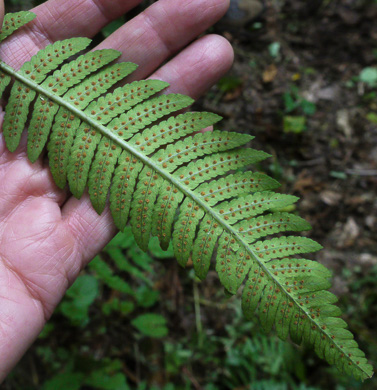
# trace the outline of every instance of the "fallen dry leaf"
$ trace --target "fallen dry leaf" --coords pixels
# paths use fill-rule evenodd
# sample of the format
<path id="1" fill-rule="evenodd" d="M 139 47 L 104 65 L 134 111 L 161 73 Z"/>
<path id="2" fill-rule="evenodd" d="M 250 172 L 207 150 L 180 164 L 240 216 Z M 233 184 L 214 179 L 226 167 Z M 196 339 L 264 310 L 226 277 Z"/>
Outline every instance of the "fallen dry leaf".
<path id="1" fill-rule="evenodd" d="M 263 73 L 263 82 L 266 83 L 271 83 L 276 78 L 278 71 L 277 66 L 276 68 L 275 64 L 272 64 L 268 66 Z"/>

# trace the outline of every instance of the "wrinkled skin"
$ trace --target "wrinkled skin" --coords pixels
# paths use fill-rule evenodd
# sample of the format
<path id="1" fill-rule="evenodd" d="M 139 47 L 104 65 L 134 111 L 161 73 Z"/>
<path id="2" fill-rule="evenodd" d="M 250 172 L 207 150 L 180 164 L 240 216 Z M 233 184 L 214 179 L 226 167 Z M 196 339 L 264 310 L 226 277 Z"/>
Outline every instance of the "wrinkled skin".
<path id="1" fill-rule="evenodd" d="M 99 217 L 91 207 L 87 194 L 80 200 L 71 197 L 68 190 L 59 190 L 54 184 L 43 157 L 33 165 L 27 160 L 25 134 L 19 147 L 15 153 L 10 153 L 6 150 L 3 136 L 0 130 L 0 383 L 36 338 L 57 305 L 82 268 L 106 245 L 116 232 L 107 208 Z M 169 82 L 171 86 L 166 92 L 185 93 L 197 99 L 230 68 L 233 58 L 232 50 L 227 40 L 215 35 L 208 35 L 194 41 L 196 37 L 222 17 L 229 5 L 229 0 L 160 0 L 147 10 L 129 22 L 100 44 L 100 48 L 113 48 L 123 52 L 122 61 L 132 61 L 140 65 L 131 79 L 156 78 Z M 142 1 L 140 0 L 50 0 L 33 10 L 37 15 L 36 19 L 2 44 L 0 54 L 3 61 L 18 69 L 26 61 L 41 48 L 54 41 L 77 36 L 93 37 L 104 25 L 119 17 Z M 3 19 L 3 1 L 0 0 L 0 18 Z M 3 111 L 0 112 L 0 124 L 3 119 Z"/>

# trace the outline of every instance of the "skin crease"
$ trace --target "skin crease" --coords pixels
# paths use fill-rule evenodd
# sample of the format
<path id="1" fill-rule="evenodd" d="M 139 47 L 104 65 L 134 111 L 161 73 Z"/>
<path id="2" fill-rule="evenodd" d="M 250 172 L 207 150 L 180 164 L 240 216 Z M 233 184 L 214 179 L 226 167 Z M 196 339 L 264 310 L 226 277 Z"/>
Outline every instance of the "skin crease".
<path id="1" fill-rule="evenodd" d="M 101 216 L 97 215 L 90 205 L 87 194 L 80 200 L 72 198 L 67 190 L 59 190 L 54 184 L 45 162 L 41 159 L 32 165 L 26 158 L 26 138 L 24 133 L 20 146 L 15 153 L 9 153 L 5 148 L 3 136 L 0 129 L 0 384 L 36 338 L 57 305 L 82 268 L 104 247 L 116 232 L 107 208 Z M 233 60 L 233 50 L 224 38 L 210 34 L 194 41 L 194 39 L 223 16 L 229 5 L 229 0 L 160 0 L 143 13 L 126 24 L 101 44 L 99 48 L 114 48 L 123 52 L 121 61 L 134 61 L 140 65 L 134 78 L 156 78 L 164 80 L 171 84 L 166 93 L 185 93 L 196 99 L 229 70 Z M 0 50 L 1 59 L 17 69 L 40 49 L 53 41 L 78 36 L 92 37 L 106 24 L 122 15 L 142 0 L 50 0 L 33 10 L 38 17 L 3 43 Z M 0 0 L 0 19 L 3 17 L 4 3 Z M 1 125 L 4 111 L 0 111 Z"/>

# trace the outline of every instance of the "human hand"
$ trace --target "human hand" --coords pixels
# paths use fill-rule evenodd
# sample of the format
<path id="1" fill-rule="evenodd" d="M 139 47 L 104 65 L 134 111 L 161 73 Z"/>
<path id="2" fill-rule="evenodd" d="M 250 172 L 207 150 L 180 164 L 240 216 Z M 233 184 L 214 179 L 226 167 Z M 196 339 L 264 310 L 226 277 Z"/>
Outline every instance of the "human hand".
<path id="1" fill-rule="evenodd" d="M 46 163 L 42 158 L 32 165 L 26 157 L 26 138 L 14 154 L 6 150 L 3 136 L 0 131 L 0 382 L 18 361 L 38 335 L 67 289 L 73 282 L 82 268 L 103 248 L 116 232 L 108 208 L 99 216 L 92 208 L 87 194 L 80 200 L 71 197 L 68 191 L 58 189 L 54 183 Z M 195 38 L 218 20 L 227 10 L 229 0 L 160 0 L 147 10 L 126 24 L 99 45 L 98 49 L 113 48 L 122 52 L 121 61 L 131 61 L 140 65 L 131 79 L 140 79 L 149 77 L 166 81 L 171 85 L 165 93 L 183 93 L 197 99 L 230 68 L 233 58 L 233 52 L 228 42 L 219 36 L 207 35 L 187 46 Z M 37 18 L 2 44 L 0 51 L 2 60 L 17 69 L 41 48 L 52 42 L 76 36 L 92 37 L 105 25 L 137 5 L 141 0 L 50 0 L 33 10 L 37 14 Z M 0 0 L 0 20 L 3 14 L 3 1 Z M 3 112 L 0 108 L 0 124 L 3 119 Z"/>

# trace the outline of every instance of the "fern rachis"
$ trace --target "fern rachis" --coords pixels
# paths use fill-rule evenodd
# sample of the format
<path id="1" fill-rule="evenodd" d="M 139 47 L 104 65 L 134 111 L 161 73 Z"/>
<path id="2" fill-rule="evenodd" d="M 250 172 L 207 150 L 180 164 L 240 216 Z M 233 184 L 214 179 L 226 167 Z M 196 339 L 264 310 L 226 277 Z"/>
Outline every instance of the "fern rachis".
<path id="1" fill-rule="evenodd" d="M 227 132 L 194 133 L 217 122 L 221 118 L 211 113 L 189 113 L 167 116 L 189 106 L 193 100 L 183 95 L 156 95 L 168 85 L 158 80 L 138 81 L 109 91 L 135 69 L 136 65 L 129 63 L 112 63 L 120 54 L 112 49 L 86 53 L 67 63 L 71 55 L 77 55 L 91 43 L 87 38 L 75 38 L 47 46 L 17 71 L 0 61 L 0 93 L 4 92 L 10 82 L 14 79 L 5 113 L 3 131 L 8 149 L 13 152 L 17 147 L 30 113 L 28 132 L 28 156 L 32 162 L 36 161 L 46 145 L 52 174 L 57 185 L 63 189 L 67 182 L 73 195 L 79 198 L 87 187 L 94 208 L 99 214 L 103 211 L 109 194 L 110 208 L 116 225 L 122 230 L 129 221 L 136 239 L 142 249 L 146 249 L 151 235 L 158 236 L 164 249 L 172 239 L 177 261 L 184 267 L 191 256 L 197 277 L 205 278 L 213 257 L 222 284 L 229 293 L 235 294 L 243 284 L 242 307 L 248 319 L 257 311 L 264 329 L 268 332 L 274 325 L 280 337 L 284 339 L 289 335 L 295 342 L 312 344 L 319 355 L 342 370 L 364 379 L 371 376 L 372 370 L 344 323 L 340 318 L 335 296 L 328 292 L 330 272 L 319 263 L 296 257 L 301 254 L 317 251 L 321 245 L 305 237 L 285 236 L 279 233 L 308 230 L 310 226 L 303 219 L 282 210 L 298 200 L 294 197 L 273 192 L 279 183 L 265 175 L 244 170 L 247 166 L 269 157 L 266 153 L 243 147 L 253 138 L 247 135 Z M 0 34 L 1 40 L 33 18 L 32 13 L 23 12 L 5 16 L 5 27 L 13 17 L 13 27 Z"/>

